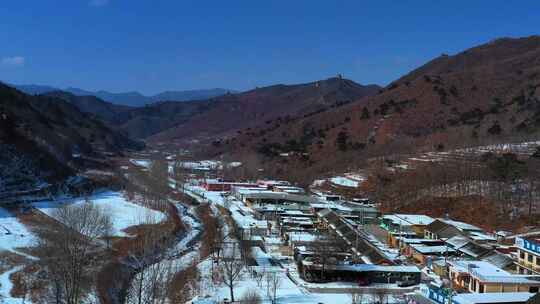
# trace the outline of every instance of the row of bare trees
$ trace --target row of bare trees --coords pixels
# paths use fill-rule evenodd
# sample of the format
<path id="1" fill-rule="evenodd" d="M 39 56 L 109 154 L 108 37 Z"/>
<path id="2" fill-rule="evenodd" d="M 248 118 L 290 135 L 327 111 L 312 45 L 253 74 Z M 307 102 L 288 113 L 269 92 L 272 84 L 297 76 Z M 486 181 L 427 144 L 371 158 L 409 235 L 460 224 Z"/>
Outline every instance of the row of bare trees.
<path id="1" fill-rule="evenodd" d="M 382 288 L 377 288 L 371 289 L 365 288 L 367 289 L 355 289 L 350 291 L 351 304 L 374 303 L 384 304 L 388 303 L 389 298 L 390 294 L 388 289 Z"/>
<path id="2" fill-rule="evenodd" d="M 79 205 L 67 205 L 55 210 L 52 215 L 60 224 L 45 230 L 40 236 L 39 247 L 42 257 L 39 262 L 46 271 L 47 278 L 51 285 L 46 296 L 49 303 L 82 304 L 85 296 L 95 285 L 95 277 L 96 269 L 103 252 L 107 250 L 105 239 L 111 235 L 112 229 L 112 220 L 107 211 L 89 201 Z"/>

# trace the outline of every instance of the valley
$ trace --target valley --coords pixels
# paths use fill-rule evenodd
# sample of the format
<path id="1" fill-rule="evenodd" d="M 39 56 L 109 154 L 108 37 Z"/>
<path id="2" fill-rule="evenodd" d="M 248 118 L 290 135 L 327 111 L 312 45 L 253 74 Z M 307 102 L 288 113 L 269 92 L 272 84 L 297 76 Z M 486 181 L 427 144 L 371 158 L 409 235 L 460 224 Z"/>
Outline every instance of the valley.
<path id="1" fill-rule="evenodd" d="M 57 89 L 53 86 L 0 84 L 0 303 L 115 304 L 190 304 L 427 303 L 446 304 L 525 303 L 537 296 L 540 286 L 540 92 L 540 36 L 501 38 L 449 55 L 443 54 L 414 69 L 386 85 L 359 84 L 341 75 L 297 84 L 277 84 L 240 91 L 221 89 L 170 91 L 149 96 L 134 92 L 114 94 L 103 90 Z"/>

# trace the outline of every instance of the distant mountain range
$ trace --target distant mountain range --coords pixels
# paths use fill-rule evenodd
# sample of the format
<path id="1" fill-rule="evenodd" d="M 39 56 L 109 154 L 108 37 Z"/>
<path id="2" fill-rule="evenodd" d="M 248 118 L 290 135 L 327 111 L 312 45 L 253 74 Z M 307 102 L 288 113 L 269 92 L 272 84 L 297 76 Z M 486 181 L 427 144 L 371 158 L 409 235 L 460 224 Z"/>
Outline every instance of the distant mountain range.
<path id="1" fill-rule="evenodd" d="M 195 90 L 175 91 L 166 91 L 155 95 L 147 96 L 135 91 L 129 92 L 114 93 L 102 90 L 96 91 L 90 91 L 78 88 L 70 87 L 65 89 L 61 89 L 50 86 L 29 84 L 31 85 L 11 85 L 26 94 L 37 95 L 58 91 L 64 91 L 77 96 L 95 96 L 105 101 L 118 105 L 123 105 L 127 106 L 138 107 L 161 101 L 185 101 L 206 99 L 227 94 L 228 93 L 235 93 L 236 91 L 220 88 Z"/>
<path id="2" fill-rule="evenodd" d="M 187 137 L 204 137 L 229 134 L 241 129 L 263 125 L 269 120 L 294 116 L 310 115 L 345 105 L 362 97 L 375 95 L 381 88 L 375 85 L 360 85 L 350 80 L 337 78 L 331 78 L 310 83 L 293 85 L 277 85 L 260 88 L 241 93 L 230 93 L 210 98 L 182 102 L 170 101 L 158 102 L 142 107 L 136 107 L 114 104 L 92 95 L 80 96 L 63 90 L 51 91 L 39 95 L 43 97 L 49 97 L 64 100 L 76 106 L 80 111 L 94 115 L 102 120 L 108 125 L 125 132 L 132 138 L 145 139 L 152 137 L 156 140 L 166 140 L 183 139 Z M 32 86 L 33 92 L 44 92 L 42 88 Z"/>

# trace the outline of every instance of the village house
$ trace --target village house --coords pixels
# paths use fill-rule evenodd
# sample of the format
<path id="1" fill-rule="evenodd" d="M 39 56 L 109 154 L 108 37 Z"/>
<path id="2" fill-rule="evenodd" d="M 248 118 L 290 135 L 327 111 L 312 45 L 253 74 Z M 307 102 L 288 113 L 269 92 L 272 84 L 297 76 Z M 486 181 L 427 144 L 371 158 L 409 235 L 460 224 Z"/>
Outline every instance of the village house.
<path id="1" fill-rule="evenodd" d="M 435 220 L 427 215 L 405 214 L 388 214 L 381 217 L 381 222 L 380 224 L 382 228 L 388 231 L 388 238 L 387 242 L 393 247 L 399 247 L 399 238 L 423 238 L 424 234 L 425 228 Z"/>
<path id="2" fill-rule="evenodd" d="M 440 257 L 445 257 L 454 256 L 458 253 L 453 249 L 445 245 L 433 246 L 424 245 L 420 244 L 411 244 L 410 247 L 411 256 L 415 262 L 419 264 L 426 265 L 428 261 L 432 261 Z"/>
<path id="3" fill-rule="evenodd" d="M 400 247 L 400 254 L 407 256 L 412 257 L 413 253 L 413 246 L 441 246 L 445 244 L 442 240 L 436 240 L 421 238 L 413 238 L 399 237 L 396 239 L 398 243 L 392 247 Z"/>
<path id="4" fill-rule="evenodd" d="M 382 216 L 381 222 L 381 226 L 387 230 L 393 232 L 406 231 L 415 232 L 419 236 L 423 236 L 425 228 L 435 220 L 430 217 L 425 215 L 413 214 L 389 214 Z"/>
<path id="5" fill-rule="evenodd" d="M 540 287 L 540 276 L 532 276 L 512 274 L 486 261 L 477 261 L 460 260 L 456 261 L 448 261 L 449 265 L 449 274 L 455 288 L 461 288 L 470 292 L 478 293 L 507 292 L 538 292 Z"/>
<path id="6" fill-rule="evenodd" d="M 487 233 L 482 229 L 473 225 L 466 223 L 458 221 L 447 219 L 437 219 L 425 228 L 425 238 L 442 239 L 448 239 L 455 236 L 462 235 L 466 236 L 470 239 L 475 241 L 478 243 L 495 243 L 497 240 L 496 236 L 493 236 Z"/>
<path id="7" fill-rule="evenodd" d="M 452 303 L 453 304 L 530 304 L 535 295 L 534 293 L 526 292 L 502 292 L 480 293 L 451 293 L 449 288 L 443 284 L 432 282 L 425 286 L 420 294 L 417 293 L 410 296 L 408 303 L 415 304 L 431 303 L 444 304 Z"/>
<path id="8" fill-rule="evenodd" d="M 515 243 L 518 248 L 517 256 L 518 254 L 517 272 L 523 274 L 533 274 L 540 275 L 540 238 L 524 237 L 516 237 Z"/>
<path id="9" fill-rule="evenodd" d="M 425 238 L 432 239 L 448 239 L 463 234 L 463 232 L 454 226 L 447 223 L 439 219 L 436 219 L 425 228 L 424 233 Z"/>
<path id="10" fill-rule="evenodd" d="M 212 180 L 207 180 L 204 184 L 203 182 L 203 187 L 208 191 L 213 191 L 230 192 L 233 186 L 234 187 L 242 187 L 246 188 L 251 187 L 258 187 L 258 185 L 256 184 L 249 183 L 227 182 Z"/>

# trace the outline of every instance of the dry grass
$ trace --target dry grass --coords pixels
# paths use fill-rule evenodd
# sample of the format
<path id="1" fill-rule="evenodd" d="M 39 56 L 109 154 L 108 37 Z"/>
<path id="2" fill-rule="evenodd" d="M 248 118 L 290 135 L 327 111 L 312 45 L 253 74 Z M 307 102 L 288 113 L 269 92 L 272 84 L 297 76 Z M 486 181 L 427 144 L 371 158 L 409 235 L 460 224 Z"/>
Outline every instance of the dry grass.
<path id="1" fill-rule="evenodd" d="M 27 262 L 27 258 L 25 258 L 25 257 L 12 252 L 5 251 L 1 251 L 0 254 L 0 274 L 5 272 L 17 266 L 25 264 Z"/>
<path id="2" fill-rule="evenodd" d="M 133 236 L 128 238 L 112 238 L 112 256 L 104 266 L 102 267 L 97 275 L 97 288 L 101 303 L 114 303 L 116 297 L 121 299 L 124 295 L 135 272 L 131 267 L 125 265 L 122 261 L 129 255 L 140 255 L 141 244 L 143 244 L 145 235 L 150 234 L 160 236 L 154 240 L 154 245 L 166 248 L 175 241 L 179 233 L 187 229 L 178 214 L 177 208 L 173 205 L 169 203 L 169 207 L 165 209 L 168 216 L 166 221 L 156 224 L 145 224 L 128 227 L 125 232 Z"/>

